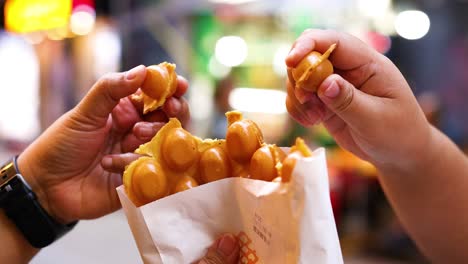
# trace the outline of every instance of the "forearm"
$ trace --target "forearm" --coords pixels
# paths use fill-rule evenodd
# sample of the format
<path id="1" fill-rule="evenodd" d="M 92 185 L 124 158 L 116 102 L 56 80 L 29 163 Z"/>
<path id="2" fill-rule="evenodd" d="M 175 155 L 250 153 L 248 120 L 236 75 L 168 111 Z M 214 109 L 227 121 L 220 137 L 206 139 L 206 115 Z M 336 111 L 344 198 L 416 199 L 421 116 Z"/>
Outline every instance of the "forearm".
<path id="1" fill-rule="evenodd" d="M 11 219 L 6 216 L 4 209 L 0 209 L 0 249 L 0 263 L 28 263 L 39 251 L 39 249 L 34 248 L 28 241 Z M 16 161 L 16 171 L 22 173 L 23 178 L 28 184 L 37 194 L 36 182 L 29 176 L 33 175 L 25 168 L 29 168 L 21 161 L 25 161 L 22 158 L 23 154 L 22 153 Z M 23 175 L 23 168 L 25 173 Z"/>
<path id="2" fill-rule="evenodd" d="M 418 159 L 414 167 L 401 169 L 391 168 L 379 168 L 382 175 L 380 180 L 385 191 L 399 218 L 410 234 L 426 256 L 436 263 L 465 263 L 468 258 L 468 252 L 465 247 L 468 243 L 468 159 L 458 148 L 458 147 L 443 134 L 435 128 L 431 128 L 431 136 L 425 153 L 415 153 L 415 157 L 407 157 Z"/>
<path id="3" fill-rule="evenodd" d="M 0 210 L 0 251 L 0 263 L 10 263 L 14 264 L 19 263 L 28 263 L 39 250 L 32 247 L 19 231 L 16 227 L 6 216 L 2 210 Z"/>

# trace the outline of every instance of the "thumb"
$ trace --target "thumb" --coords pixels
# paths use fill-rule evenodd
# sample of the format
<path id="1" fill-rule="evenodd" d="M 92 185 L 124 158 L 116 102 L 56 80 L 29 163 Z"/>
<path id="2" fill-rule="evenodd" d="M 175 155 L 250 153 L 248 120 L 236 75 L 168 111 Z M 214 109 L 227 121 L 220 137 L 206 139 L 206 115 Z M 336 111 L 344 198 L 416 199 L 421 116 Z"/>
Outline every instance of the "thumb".
<path id="1" fill-rule="evenodd" d="M 106 120 L 116 105 L 119 103 L 120 99 L 130 95 L 135 92 L 140 87 L 144 80 L 146 75 L 146 66 L 140 65 L 126 72 L 120 73 L 109 73 L 99 79 L 77 106 L 77 110 L 81 114 L 91 119 L 102 118 Z"/>
<path id="2" fill-rule="evenodd" d="M 234 236 L 230 234 L 226 234 L 219 239 L 209 248 L 207 253 L 197 264 L 237 264 L 239 256 L 239 245 L 237 240 Z"/>
<path id="3" fill-rule="evenodd" d="M 375 108 L 376 101 L 373 96 L 365 93 L 356 88 L 350 83 L 337 74 L 333 74 L 323 81 L 318 90 L 317 93 L 322 102 L 334 113 L 340 117 L 344 121 L 350 125 L 354 126 L 364 122 L 368 122 L 365 117 L 367 117 L 379 108 Z"/>

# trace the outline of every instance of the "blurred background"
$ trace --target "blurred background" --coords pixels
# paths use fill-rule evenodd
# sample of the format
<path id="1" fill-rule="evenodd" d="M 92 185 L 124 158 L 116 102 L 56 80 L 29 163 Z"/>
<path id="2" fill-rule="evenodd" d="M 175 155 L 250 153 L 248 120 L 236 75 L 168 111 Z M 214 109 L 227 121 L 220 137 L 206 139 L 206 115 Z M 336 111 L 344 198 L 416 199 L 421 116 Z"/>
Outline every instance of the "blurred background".
<path id="1" fill-rule="evenodd" d="M 424 262 L 398 222 L 388 204 L 377 181 L 377 173 L 373 167 L 339 148 L 321 126 L 306 128 L 299 126 L 288 117 L 284 103 L 286 70 L 284 60 L 294 40 L 307 28 L 327 28 L 345 31 L 355 35 L 392 60 L 400 69 L 410 84 L 430 121 L 442 130 L 463 149 L 468 150 L 468 121 L 466 100 L 468 96 L 468 30 L 467 21 L 468 1 L 464 0 L 184 0 L 99 0 L 0 0 L 0 160 L 18 153 L 55 120 L 79 101 L 97 79 L 107 72 L 127 70 L 140 64 L 150 65 L 166 61 L 177 63 L 177 72 L 189 79 L 190 89 L 186 96 L 191 106 L 192 122 L 188 129 L 197 136 L 225 138 L 224 112 L 233 109 L 239 110 L 260 125 L 268 142 L 289 146 L 297 136 L 304 137 L 312 148 L 326 146 L 329 166 L 331 198 L 346 263 L 415 263 Z M 140 259 L 123 215 L 119 212 L 94 221 L 82 221 L 72 233 L 39 254 L 32 263 L 139 263 Z"/>

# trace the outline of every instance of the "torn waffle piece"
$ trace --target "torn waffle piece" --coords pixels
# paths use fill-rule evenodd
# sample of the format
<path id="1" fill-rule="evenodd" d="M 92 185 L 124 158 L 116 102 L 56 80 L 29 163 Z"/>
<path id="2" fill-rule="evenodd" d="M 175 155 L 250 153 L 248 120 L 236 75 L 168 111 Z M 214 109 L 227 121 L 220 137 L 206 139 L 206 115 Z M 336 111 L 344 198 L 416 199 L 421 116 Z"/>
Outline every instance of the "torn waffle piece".
<path id="1" fill-rule="evenodd" d="M 328 59 L 331 54 L 336 47 L 336 44 L 332 44 L 326 52 L 322 54 L 316 51 L 311 52 L 303 59 L 299 63 L 296 67 L 287 69 L 289 78 L 295 85 L 295 89 L 302 89 L 307 91 L 316 92 L 321 83 L 329 76 L 333 73 L 334 69 L 332 64 Z"/>
<path id="2" fill-rule="evenodd" d="M 147 66 L 147 73 L 144 81 L 141 87 L 142 93 L 133 96 L 132 99 L 138 101 L 143 102 L 143 114 L 153 111 L 160 107 L 165 103 L 166 99 L 172 96 L 175 92 L 177 88 L 177 80 L 176 65 L 166 62 L 164 62 L 157 65 Z"/>

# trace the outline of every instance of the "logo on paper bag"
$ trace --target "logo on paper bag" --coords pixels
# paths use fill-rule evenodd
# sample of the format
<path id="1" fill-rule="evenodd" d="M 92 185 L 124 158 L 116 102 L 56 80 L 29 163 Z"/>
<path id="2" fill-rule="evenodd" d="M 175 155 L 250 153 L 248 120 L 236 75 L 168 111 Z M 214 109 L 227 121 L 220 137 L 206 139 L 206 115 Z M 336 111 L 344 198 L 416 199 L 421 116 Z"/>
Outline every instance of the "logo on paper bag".
<path id="1" fill-rule="evenodd" d="M 256 251 L 252 248 L 253 246 L 252 241 L 245 232 L 240 232 L 238 235 L 238 240 L 240 244 L 240 260 L 239 262 L 243 264 L 255 264 L 259 263 L 259 259 L 257 255 L 256 256 Z"/>

